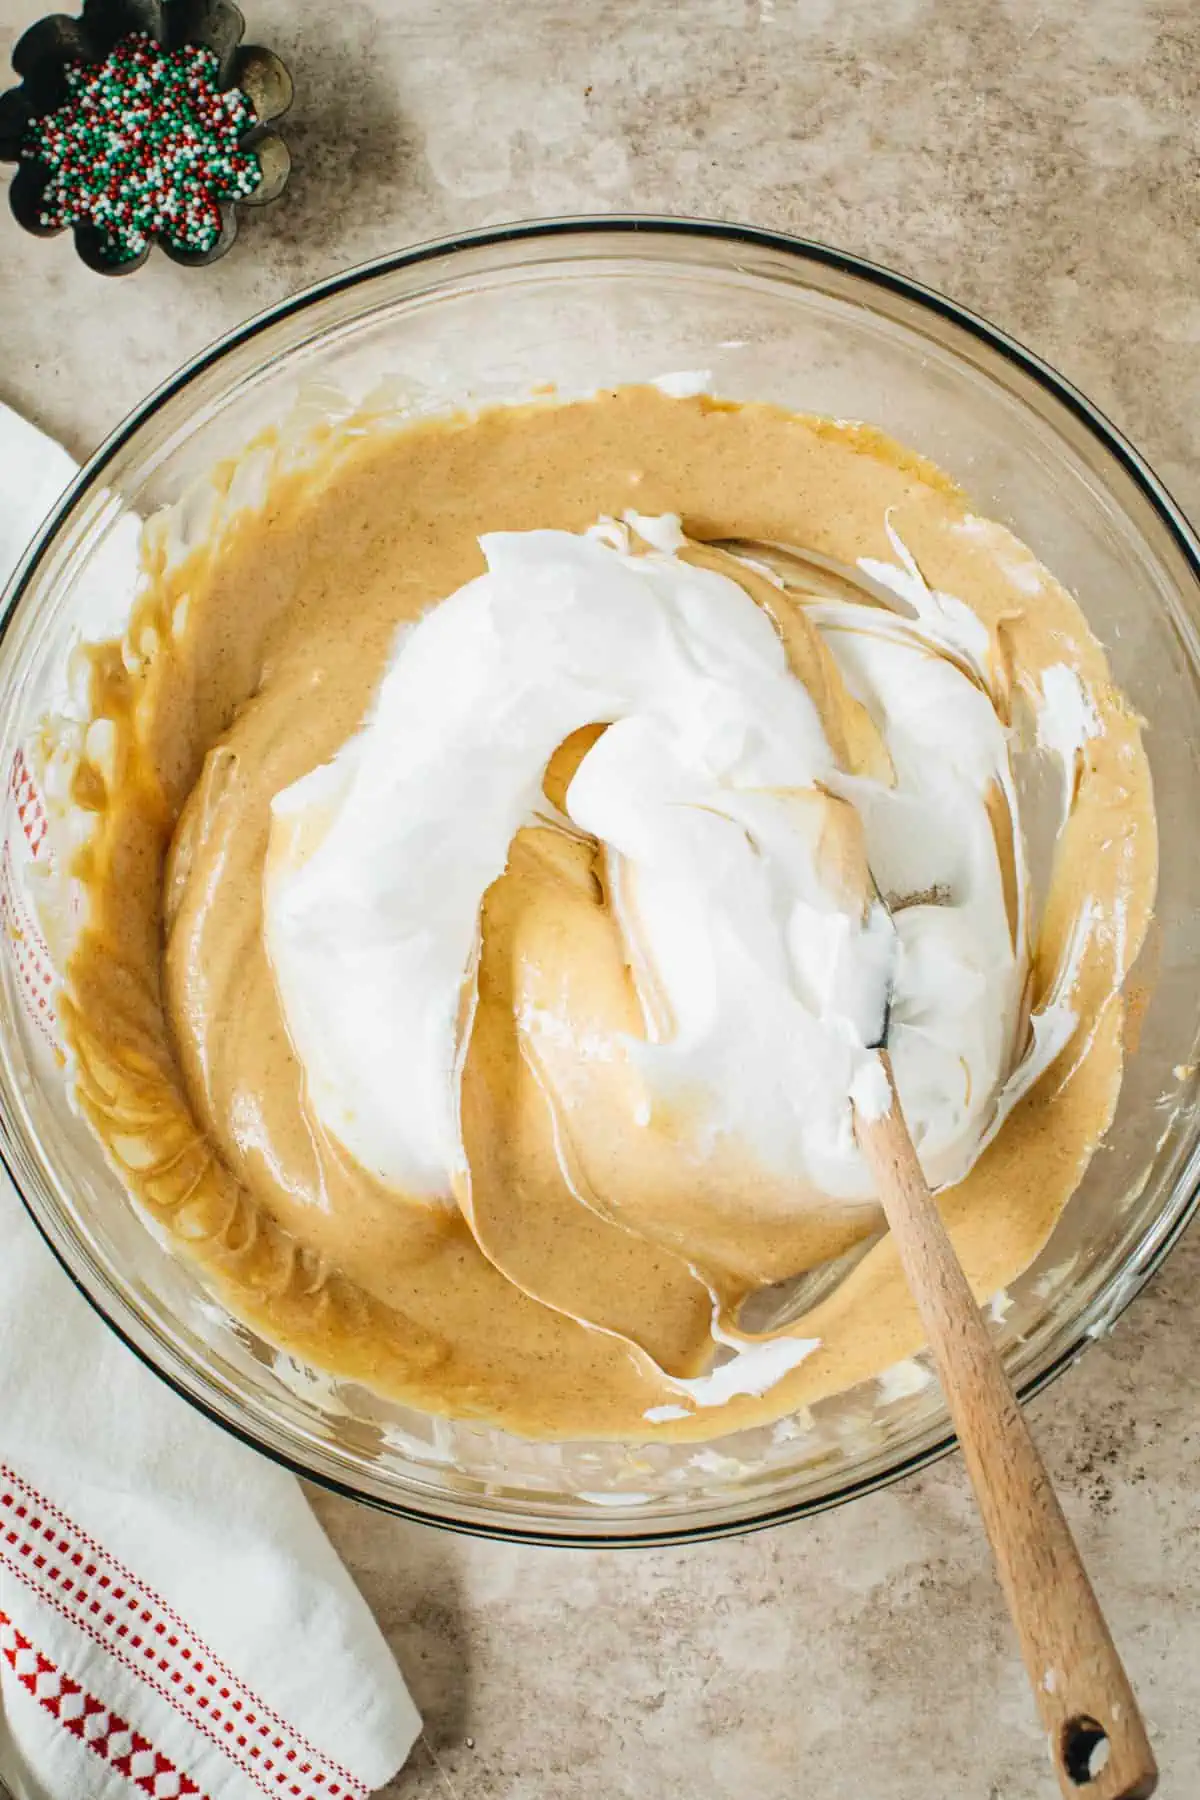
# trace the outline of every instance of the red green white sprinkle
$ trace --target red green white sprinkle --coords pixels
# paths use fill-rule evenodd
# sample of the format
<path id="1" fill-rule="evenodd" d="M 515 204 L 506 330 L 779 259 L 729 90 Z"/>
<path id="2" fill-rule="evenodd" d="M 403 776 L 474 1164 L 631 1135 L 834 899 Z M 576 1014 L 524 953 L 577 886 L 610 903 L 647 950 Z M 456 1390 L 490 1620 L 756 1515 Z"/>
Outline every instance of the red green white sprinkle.
<path id="1" fill-rule="evenodd" d="M 135 33 L 121 40 L 101 64 L 70 64 L 65 72 L 69 97 L 59 109 L 33 122 L 20 154 L 50 169 L 38 221 L 48 229 L 91 223 L 101 234 L 105 253 L 115 264 L 140 256 L 156 235 L 184 253 L 201 254 L 214 248 L 222 229 L 220 202 L 247 198 L 262 175 L 254 153 L 239 148 L 239 139 L 256 121 L 253 106 L 241 89 L 220 90 L 218 57 L 205 47 L 190 45 L 166 52 L 146 34 Z"/>

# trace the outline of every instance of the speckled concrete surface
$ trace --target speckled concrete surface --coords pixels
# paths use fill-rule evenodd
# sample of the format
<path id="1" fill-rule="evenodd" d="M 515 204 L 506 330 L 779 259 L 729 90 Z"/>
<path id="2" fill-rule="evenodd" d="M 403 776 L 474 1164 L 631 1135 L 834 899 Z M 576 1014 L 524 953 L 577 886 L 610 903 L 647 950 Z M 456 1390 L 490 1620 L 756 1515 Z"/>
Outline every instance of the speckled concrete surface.
<path id="1" fill-rule="evenodd" d="M 740 218 L 822 237 L 915 274 L 991 316 L 1072 376 L 1140 445 L 1187 508 L 1200 514 L 1200 71 L 1194 0 L 692 0 L 675 8 L 638 0 L 521 0 L 244 0 L 253 36 L 278 48 L 295 70 L 299 97 L 289 130 L 298 167 L 287 199 L 248 227 L 238 252 L 203 276 L 156 261 L 133 281 L 107 284 L 81 270 L 67 242 L 33 243 L 0 217 L 0 393 L 85 453 L 151 385 L 212 337 L 305 283 L 409 240 L 514 217 L 587 209 L 656 209 Z M 316 1496 L 320 1514 L 377 1611 L 427 1718 L 426 1741 L 387 1794 L 403 1800 L 1042 1800 L 1054 1786 L 959 1467 L 951 1463 L 823 1520 L 711 1547 L 641 1554 L 542 1552 L 452 1540 Z M 1033 1409 L 1036 1423 L 1161 1750 L 1166 1800 L 1200 1794 L 1200 1382 L 1200 1239 L 1194 1233 L 1116 1332 Z M 0 50 L 43 9 L 37 0 L 1 0 Z"/>

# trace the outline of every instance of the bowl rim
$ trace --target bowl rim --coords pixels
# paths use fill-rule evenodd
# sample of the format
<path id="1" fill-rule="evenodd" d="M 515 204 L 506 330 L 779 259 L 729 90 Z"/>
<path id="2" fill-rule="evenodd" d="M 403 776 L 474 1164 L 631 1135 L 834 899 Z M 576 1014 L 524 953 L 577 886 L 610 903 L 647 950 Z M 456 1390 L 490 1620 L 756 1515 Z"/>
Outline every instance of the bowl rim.
<path id="1" fill-rule="evenodd" d="M 987 319 L 920 281 L 852 252 L 803 236 L 717 219 L 667 214 L 618 213 L 520 220 L 427 240 L 358 264 L 303 288 L 214 340 L 150 392 L 111 432 L 78 471 L 30 541 L 0 599 L 0 640 L 7 632 L 38 569 L 75 504 L 147 421 L 205 371 L 283 320 L 385 275 L 464 251 L 572 238 L 654 236 L 742 244 L 854 277 L 940 317 L 1016 366 L 1072 415 L 1125 472 L 1158 517 L 1200 587 L 1200 536 L 1143 456 L 1105 414 L 1051 364 Z M 108 1308 L 57 1244 L 23 1187 L 1 1136 L 0 1161 L 38 1233 L 77 1291 L 141 1364 L 211 1422 L 291 1473 L 337 1495 L 414 1523 L 479 1538 L 557 1548 L 614 1549 L 682 1545 L 757 1531 L 837 1508 L 934 1464 L 958 1446 L 950 1429 L 917 1450 L 820 1496 L 762 1508 L 743 1518 L 720 1517 L 688 1526 L 638 1527 L 628 1513 L 608 1530 L 587 1531 L 455 1517 L 365 1491 L 271 1444 L 157 1361 Z M 1096 1297 L 1071 1341 L 1048 1365 L 1019 1385 L 1016 1397 L 1024 1405 L 1075 1363 L 1095 1337 L 1106 1333 L 1164 1263 L 1200 1207 L 1200 1178 L 1194 1157 L 1192 1186 L 1150 1245 L 1121 1271 L 1124 1279 Z"/>

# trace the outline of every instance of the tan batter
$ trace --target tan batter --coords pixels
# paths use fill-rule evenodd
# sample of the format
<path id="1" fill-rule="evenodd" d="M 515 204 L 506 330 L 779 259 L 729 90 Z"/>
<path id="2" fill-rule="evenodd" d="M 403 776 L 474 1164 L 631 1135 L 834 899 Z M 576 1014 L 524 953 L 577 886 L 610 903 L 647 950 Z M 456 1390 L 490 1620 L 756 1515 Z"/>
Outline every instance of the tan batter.
<path id="1" fill-rule="evenodd" d="M 557 1156 L 549 1092 L 573 1072 L 540 1068 L 515 1023 L 522 1004 L 567 983 L 572 1011 L 610 1031 L 644 1029 L 593 850 L 548 830 L 523 830 L 485 903 L 478 1005 L 463 1074 L 463 1130 L 472 1179 L 457 1209 L 409 1199 L 367 1175 L 310 1117 L 262 942 L 262 883 L 271 797 L 333 754 L 367 713 L 397 628 L 481 571 L 480 533 L 552 527 L 581 531 L 603 514 L 679 512 L 690 536 L 779 539 L 852 565 L 861 555 L 891 560 L 886 514 L 933 586 L 959 596 L 990 627 L 1001 693 L 1064 661 L 1087 680 L 1100 715 L 1060 847 L 1035 966 L 1034 1004 L 1049 987 L 1084 899 L 1125 910 L 1125 931 L 1092 934 L 1072 1000 L 1081 1022 L 1072 1043 L 1016 1110 L 965 1181 L 941 1196 L 944 1215 L 977 1295 L 1006 1286 L 1040 1251 L 1111 1118 L 1122 1073 L 1123 980 L 1147 926 L 1157 869 L 1153 806 L 1139 732 L 1074 601 L 1048 576 L 1034 601 L 1014 578 L 1032 559 L 1006 532 L 957 532 L 967 502 L 934 468 L 870 430 L 636 387 L 573 403 L 540 402 L 472 417 L 335 433 L 301 472 L 276 477 L 267 499 L 171 570 L 160 555 L 125 641 L 93 652 L 93 712 L 117 728 L 113 768 L 82 767 L 74 796 L 97 820 L 79 868 L 91 909 L 69 967 L 65 1020 L 84 1108 L 131 1191 L 205 1272 L 236 1316 L 311 1363 L 432 1411 L 485 1419 L 532 1437 L 702 1438 L 762 1422 L 871 1376 L 920 1347 L 921 1333 L 890 1242 L 880 1241 L 826 1301 L 788 1329 L 822 1346 L 770 1391 L 652 1427 L 643 1415 L 680 1397 L 625 1338 L 675 1376 L 700 1373 L 710 1352 L 708 1279 L 728 1303 L 843 1251 L 881 1224 L 870 1208 L 831 1209 L 800 1188 L 717 1160 L 699 1181 L 673 1158 L 669 1136 L 630 1135 L 617 1088 L 598 1084 L 574 1119 L 573 1170 L 600 1201 L 594 1212 L 573 1201 Z M 591 741 L 586 732 L 565 744 L 546 777 L 554 797 Z M 606 1322 L 614 1335 L 576 1323 L 572 1311 Z"/>

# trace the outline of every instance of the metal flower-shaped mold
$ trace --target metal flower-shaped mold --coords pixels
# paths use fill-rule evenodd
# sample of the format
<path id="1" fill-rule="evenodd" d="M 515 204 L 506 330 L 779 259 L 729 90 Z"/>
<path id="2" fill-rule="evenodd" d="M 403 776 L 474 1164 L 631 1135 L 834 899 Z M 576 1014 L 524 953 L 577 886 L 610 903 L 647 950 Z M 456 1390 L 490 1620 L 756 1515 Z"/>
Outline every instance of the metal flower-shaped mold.
<path id="1" fill-rule="evenodd" d="M 237 153 L 251 155 L 259 168 L 255 186 L 237 196 L 238 204 L 264 205 L 281 195 L 291 170 L 287 144 L 270 125 L 290 107 L 294 88 L 287 67 L 270 50 L 243 44 L 244 17 L 231 0 L 85 0 L 79 18 L 53 14 L 30 27 L 13 48 L 12 63 L 21 85 L 0 94 L 0 159 L 19 163 L 10 188 L 10 206 L 20 225 L 37 236 L 55 235 L 62 225 L 46 223 L 46 201 L 55 170 L 29 148 L 42 123 L 72 100 L 72 71 L 99 69 L 120 46 L 140 35 L 168 54 L 192 46 L 211 53 L 215 69 L 213 85 L 220 94 L 239 89 L 253 108 L 253 120 L 237 135 Z M 114 257 L 112 237 L 90 220 L 71 224 L 77 253 L 89 268 L 107 275 L 131 273 L 147 261 L 150 243 L 125 258 Z M 234 200 L 215 193 L 221 225 L 214 242 L 201 250 L 188 249 L 157 228 L 151 232 L 170 259 L 185 266 L 205 266 L 226 253 L 238 235 Z"/>

